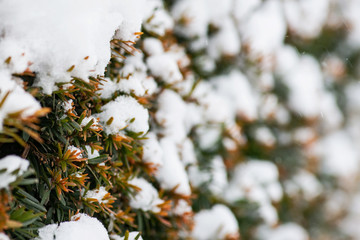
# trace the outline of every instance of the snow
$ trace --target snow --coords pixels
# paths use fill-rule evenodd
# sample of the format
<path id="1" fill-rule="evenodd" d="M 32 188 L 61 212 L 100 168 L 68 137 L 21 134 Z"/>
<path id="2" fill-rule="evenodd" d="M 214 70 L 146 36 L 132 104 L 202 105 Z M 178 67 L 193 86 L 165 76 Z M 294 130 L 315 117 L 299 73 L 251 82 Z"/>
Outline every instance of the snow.
<path id="1" fill-rule="evenodd" d="M 321 110 L 321 98 L 324 92 L 323 79 L 321 71 L 319 64 L 312 56 L 308 55 L 302 55 L 299 60 L 289 72 L 287 72 L 283 79 L 284 83 L 289 87 L 290 92 L 289 99 L 288 103 L 292 110 L 293 110 L 307 118 L 315 118 L 320 114 Z"/>
<path id="2" fill-rule="evenodd" d="M 304 54 L 301 57 L 296 50 L 289 46 L 285 46 L 277 51 L 276 58 L 276 72 L 282 77 L 282 81 L 286 84 L 290 91 L 288 103 L 291 109 L 301 115 L 307 118 L 315 118 L 321 116 L 322 118 L 324 128 L 333 129 L 339 126 L 343 121 L 343 116 L 337 105 L 335 97 L 330 92 L 325 90 L 325 85 L 322 72 L 319 64 L 312 56 Z"/>
<path id="3" fill-rule="evenodd" d="M 261 144 L 268 147 L 272 147 L 275 145 L 276 141 L 276 139 L 272 133 L 269 128 L 263 126 L 256 129 L 254 134 L 256 141 L 257 141 Z"/>
<path id="4" fill-rule="evenodd" d="M 207 187 L 214 196 L 220 197 L 223 191 L 228 184 L 226 169 L 223 160 L 220 156 L 216 156 L 208 162 L 210 163 L 208 168 L 203 170 L 199 168 L 199 167 L 195 165 L 189 167 L 188 172 L 190 181 L 193 186 L 198 188 L 203 186 L 202 185 L 207 183 Z"/>
<path id="5" fill-rule="evenodd" d="M 343 190 L 339 189 L 338 189 L 334 191 L 329 195 L 324 207 L 327 214 L 327 219 L 331 219 L 329 220 L 335 219 L 344 214 L 344 208 L 347 208 L 349 205 L 349 196 Z M 356 197 L 357 196 L 353 197 L 356 202 Z"/>
<path id="6" fill-rule="evenodd" d="M 74 108 L 74 104 L 72 99 L 69 99 L 69 100 L 62 102 L 62 106 L 64 110 L 67 114 L 69 112 L 71 113 Z"/>
<path id="7" fill-rule="evenodd" d="M 95 158 L 100 156 L 99 152 L 98 151 L 98 150 L 90 148 L 92 147 L 88 145 L 87 146 L 86 144 L 85 149 L 87 153 L 88 159 L 90 159 Z"/>
<path id="8" fill-rule="evenodd" d="M 190 166 L 188 169 L 188 174 L 190 182 L 192 186 L 197 188 L 202 187 L 202 185 L 210 181 L 211 179 L 211 174 L 209 171 L 203 170 L 200 169 L 199 166 L 195 165 L 194 166 Z"/>
<path id="9" fill-rule="evenodd" d="M 119 96 L 114 100 L 106 104 L 101 107 L 102 112 L 96 115 L 96 117 L 99 117 L 101 123 L 104 127 L 105 132 L 108 134 L 120 134 L 122 131 L 124 129 L 135 132 L 144 134 L 148 131 L 149 127 L 148 121 L 149 117 L 148 110 L 138 103 L 137 100 L 132 97 L 128 96 Z M 108 122 L 111 117 L 113 120 L 109 125 Z"/>
<path id="10" fill-rule="evenodd" d="M 134 195 L 130 196 L 130 206 L 135 209 L 140 209 L 144 211 L 151 211 L 155 213 L 158 213 L 162 210 L 157 206 L 160 204 L 164 203 L 164 201 L 160 199 L 158 195 L 159 195 L 157 191 L 149 182 L 142 178 L 135 178 L 131 180 L 128 183 L 137 187 L 141 189 L 140 191 L 135 193 Z"/>
<path id="11" fill-rule="evenodd" d="M 282 45 L 286 32 L 286 25 L 282 11 L 281 1 L 277 0 L 271 0 L 264 3 L 253 12 L 245 22 L 245 23 L 240 26 L 240 30 L 244 43 L 248 44 L 250 48 L 251 54 L 255 57 L 271 54 L 275 51 Z"/>
<path id="12" fill-rule="evenodd" d="M 154 10 L 150 12 L 152 13 L 151 14 L 144 23 L 143 26 L 147 31 L 161 37 L 165 35 L 165 33 L 172 30 L 174 26 L 174 21 L 170 15 L 163 7 L 163 3 L 162 2 L 156 5 L 160 5 L 158 7 L 154 6 Z M 151 7 L 151 1 L 148 1 L 147 6 L 148 4 L 148 8 L 152 8 Z M 156 2 L 157 1 L 152 1 L 152 2 Z"/>
<path id="13" fill-rule="evenodd" d="M 346 88 L 345 92 L 347 101 L 348 103 L 347 108 L 348 113 L 354 115 L 358 115 L 360 112 L 360 85 L 356 83 L 350 83 Z"/>
<path id="14" fill-rule="evenodd" d="M 182 164 L 175 144 L 172 139 L 168 138 L 164 138 L 160 140 L 160 145 L 163 150 L 163 165 L 159 167 L 156 176 L 157 180 L 159 181 L 162 188 L 168 190 L 173 190 L 176 186 L 175 193 L 188 196 L 192 193 L 191 192 L 188 177 L 185 171 L 184 165 Z"/>
<path id="15" fill-rule="evenodd" d="M 191 234 L 191 238 L 192 237 L 197 240 L 210 240 L 223 239 L 227 237 L 234 236 L 239 236 L 239 230 L 237 221 L 235 217 L 229 208 L 224 205 L 216 204 L 211 209 L 207 210 L 203 210 L 198 213 L 194 215 L 194 221 L 195 225 Z"/>
<path id="16" fill-rule="evenodd" d="M 29 166 L 29 162 L 27 160 L 15 155 L 8 155 L 0 160 L 0 172 L 1 170 L 0 177 L 0 189 L 7 188 L 8 188 L 11 183 L 13 182 L 27 170 Z M 15 173 L 14 173 L 17 169 L 19 171 Z"/>
<path id="17" fill-rule="evenodd" d="M 260 91 L 264 92 L 269 91 L 270 91 L 274 88 L 275 82 L 274 76 L 272 72 L 268 70 L 265 70 L 266 69 L 264 66 L 264 70 L 260 75 L 257 79 L 257 85 Z M 272 61 L 271 63 L 273 64 Z"/>
<path id="18" fill-rule="evenodd" d="M 35 239 L 37 240 L 53 240 L 56 232 L 58 228 L 58 225 L 56 224 L 51 224 L 43 227 L 38 230 L 39 234 L 39 237 Z"/>
<path id="19" fill-rule="evenodd" d="M 93 122 L 89 128 L 90 129 L 97 131 L 98 130 L 102 128 L 102 127 L 99 123 L 99 119 L 92 116 L 88 117 L 84 117 L 84 118 L 81 123 L 80 125 L 81 127 L 85 127 L 90 121 L 94 121 Z"/>
<path id="20" fill-rule="evenodd" d="M 296 195 L 302 193 L 303 196 L 306 201 L 310 201 L 321 195 L 323 192 L 323 188 L 320 182 L 316 178 L 313 174 L 305 170 L 301 170 L 294 176 L 293 176 L 292 180 L 285 182 L 285 189 L 286 193 L 292 197 L 296 197 Z"/>
<path id="21" fill-rule="evenodd" d="M 127 56 L 125 60 L 123 60 L 123 62 L 124 66 L 120 69 L 120 76 L 125 77 L 127 77 L 135 73 L 142 73 L 146 72 L 148 68 L 144 62 L 144 54 L 140 52 L 134 52 L 132 56 Z"/>
<path id="22" fill-rule="evenodd" d="M 275 59 L 276 64 L 275 65 L 275 72 L 279 74 L 280 75 L 285 75 L 290 73 L 296 66 L 299 60 L 299 55 L 297 50 L 293 47 L 289 45 L 283 45 L 283 46 L 278 49 L 277 48 Z"/>
<path id="23" fill-rule="evenodd" d="M 135 231 L 131 231 L 133 232 L 129 232 L 129 236 L 128 236 L 127 240 L 135 240 L 135 239 L 139 234 L 139 232 Z M 109 237 L 113 240 L 125 240 L 125 236 L 123 237 L 121 237 L 116 235 L 112 235 Z M 143 237 L 142 239 L 141 234 L 138 239 L 139 240 L 143 240 Z"/>
<path id="24" fill-rule="evenodd" d="M 207 11 L 209 18 L 209 22 L 217 27 L 221 25 L 222 23 L 223 18 L 230 14 L 230 13 L 232 6 L 232 0 L 223 0 L 220 5 L 217 0 L 210 0 L 206 1 L 206 7 L 208 11 Z"/>
<path id="25" fill-rule="evenodd" d="M 353 142 L 349 135 L 344 130 L 338 130 L 338 131 L 328 134 L 318 141 L 313 150 L 315 155 L 319 157 L 321 162 L 321 171 L 324 173 L 336 176 L 344 180 L 348 179 L 349 181 L 353 181 L 354 177 L 355 177 L 359 170 L 359 155 Z"/>
<path id="26" fill-rule="evenodd" d="M 117 14 L 121 13 L 121 22 L 117 19 L 120 23 L 116 30 L 114 37 L 115 39 L 119 39 L 125 41 L 132 41 L 132 42 L 136 41 L 137 37 L 134 33 L 141 32 L 141 27 L 146 10 L 147 5 L 146 4 L 146 0 L 124 0 L 120 1 L 112 1 L 110 6 L 111 8 L 110 13 L 114 14 L 114 12 Z"/>
<path id="27" fill-rule="evenodd" d="M 360 211 L 360 203 L 359 205 L 360 198 L 360 194 L 358 193 L 357 193 L 349 204 L 347 204 L 347 210 L 349 214 L 340 223 L 340 228 L 351 237 L 354 239 L 356 239 L 360 237 L 360 231 L 358 227 L 358 225 L 360 221 L 359 215 Z"/>
<path id="28" fill-rule="evenodd" d="M 261 0 L 254 0 L 250 1 L 246 0 L 234 0 L 233 13 L 236 19 L 240 24 L 245 21 L 254 10 L 261 4 Z"/>
<path id="29" fill-rule="evenodd" d="M 316 139 L 316 134 L 312 128 L 308 127 L 302 127 L 304 128 L 299 128 L 294 131 L 293 137 L 294 141 L 300 144 L 307 144 Z"/>
<path id="30" fill-rule="evenodd" d="M 224 188 L 226 187 L 228 183 L 227 178 L 227 174 L 225 165 L 222 158 L 219 156 L 217 156 L 212 160 L 211 165 L 211 172 L 212 176 L 211 181 L 209 186 L 209 190 L 215 195 L 220 197 L 222 193 Z"/>
<path id="31" fill-rule="evenodd" d="M 179 147 L 181 159 L 184 165 L 185 166 L 186 166 L 197 163 L 197 159 L 194 145 L 191 139 L 190 138 L 186 138 L 180 146 L 177 147 Z"/>
<path id="32" fill-rule="evenodd" d="M 280 104 L 275 113 L 275 117 L 277 122 L 282 125 L 288 124 L 290 121 L 290 114 L 288 110 L 283 106 L 281 105 Z"/>
<path id="33" fill-rule="evenodd" d="M 159 39 L 150 37 L 148 38 L 146 38 L 143 42 L 143 46 L 144 50 L 147 54 L 151 56 L 152 55 L 160 55 L 164 53 L 164 49 L 162 45 L 162 43 Z"/>
<path id="34" fill-rule="evenodd" d="M 276 224 L 278 218 L 276 209 L 271 204 L 271 202 L 277 202 L 281 200 L 283 193 L 280 183 L 278 181 L 278 171 L 275 165 L 269 161 L 259 160 L 250 160 L 242 164 L 237 165 L 234 170 L 233 177 L 230 181 L 228 187 L 226 188 L 223 196 L 226 201 L 234 203 L 238 200 L 247 199 L 255 202 L 259 204 L 259 212 L 261 216 L 266 222 L 267 224 L 272 225 Z"/>
<path id="35" fill-rule="evenodd" d="M 121 69 L 119 75 L 116 79 L 105 78 L 105 81 L 101 83 L 103 84 L 98 92 L 102 98 L 106 99 L 111 98 L 113 94 L 117 91 L 128 94 L 133 93 L 137 96 L 145 96 L 150 95 L 154 93 L 157 87 L 157 85 L 155 81 L 152 77 L 147 75 L 147 67 L 143 61 L 144 54 L 137 52 L 135 52 L 133 56 L 129 56 L 125 59 L 123 63 L 124 65 Z"/>
<path id="36" fill-rule="evenodd" d="M 183 78 L 176 60 L 177 60 L 172 53 L 165 52 L 165 53 L 153 55 L 148 58 L 147 59 L 147 64 L 152 74 L 153 75 L 166 83 L 171 84 L 175 83 L 182 80 Z"/>
<path id="37" fill-rule="evenodd" d="M 217 125 L 205 125 L 197 128 L 196 131 L 198 139 L 197 140 L 199 145 L 201 149 L 206 150 L 208 150 L 214 147 L 217 142 L 220 139 L 221 135 L 221 126 Z"/>
<path id="38" fill-rule="evenodd" d="M 85 195 L 86 196 L 83 196 L 84 199 L 91 202 L 97 202 L 100 204 L 106 204 L 110 201 L 109 200 L 105 198 L 109 196 L 109 194 L 105 189 L 105 187 L 101 186 L 100 188 L 92 190 L 87 191 Z"/>
<path id="39" fill-rule="evenodd" d="M 233 118 L 235 114 L 232 110 L 233 110 L 230 105 L 229 107 L 229 101 L 221 95 L 213 91 L 212 90 L 209 85 L 209 92 L 207 92 L 205 96 L 204 96 L 198 99 L 202 107 L 202 114 L 203 118 L 212 123 L 220 123 L 228 121 L 229 119 L 233 119 Z"/>
<path id="40" fill-rule="evenodd" d="M 200 70 L 205 73 L 208 74 L 214 71 L 216 67 L 216 64 L 214 59 L 207 55 L 203 55 L 194 58 L 193 61 L 199 69 Z"/>
<path id="41" fill-rule="evenodd" d="M 250 160 L 245 163 L 237 165 L 234 170 L 234 178 L 232 179 L 230 184 L 235 184 L 240 187 L 247 190 L 251 191 L 252 188 L 256 188 L 258 187 L 267 189 L 268 185 L 273 183 L 277 183 L 278 179 L 278 171 L 275 165 L 269 161 L 261 160 Z M 230 196 L 235 196 L 233 191 L 231 194 L 229 191 Z M 278 195 L 281 197 L 281 190 Z"/>
<path id="42" fill-rule="evenodd" d="M 236 150 L 238 146 L 237 142 L 230 138 L 226 137 L 225 136 L 222 140 L 222 143 L 227 150 L 231 152 L 231 151 L 235 151 Z"/>
<path id="43" fill-rule="evenodd" d="M 146 163 L 151 163 L 155 165 L 156 167 L 161 166 L 162 166 L 163 162 L 163 151 L 157 138 L 155 133 L 151 132 L 150 132 L 146 135 L 146 139 L 142 141 L 143 145 L 143 153 L 142 160 Z"/>
<path id="44" fill-rule="evenodd" d="M 75 155 L 77 155 L 76 158 L 79 159 L 83 158 L 82 151 L 82 150 L 72 145 L 70 145 L 69 147 L 68 145 L 67 151 L 69 151 L 73 153 Z"/>
<path id="45" fill-rule="evenodd" d="M 228 100 L 228 104 L 236 114 L 243 117 L 248 120 L 253 120 L 257 118 L 257 106 L 258 102 L 256 93 L 252 88 L 246 76 L 239 71 L 235 70 L 231 72 L 231 73 L 211 79 L 212 83 L 213 83 L 216 90 L 223 98 Z"/>
<path id="46" fill-rule="evenodd" d="M 85 214 L 80 213 L 71 217 L 71 221 L 65 222 L 60 223 L 59 225 L 55 224 L 46 225 L 46 226 L 39 229 L 39 237 L 35 240 L 51 240 L 55 239 L 60 240 L 73 240 L 77 239 L 98 240 L 109 240 L 109 237 L 107 231 L 101 222 L 95 218 L 89 216 Z"/>
<path id="47" fill-rule="evenodd" d="M 155 120 L 164 128 L 160 131 L 168 137 L 170 137 L 177 142 L 181 142 L 186 136 L 187 131 L 185 127 L 186 109 L 187 111 L 186 104 L 180 96 L 173 91 L 165 89 L 159 96 L 158 99 L 158 109 L 155 115 Z"/>
<path id="48" fill-rule="evenodd" d="M 284 2 L 284 10 L 287 22 L 291 31 L 304 39 L 308 39 L 317 37 L 321 32 L 329 13 L 330 4 L 330 0 L 319 0 L 315 1 L 309 0 L 288 0 Z"/>
<path id="49" fill-rule="evenodd" d="M 6 234 L 2 233 L 0 233 L 0 240 L 10 240 L 10 239 Z"/>
<path id="50" fill-rule="evenodd" d="M 104 78 L 105 81 L 103 81 L 101 86 L 98 92 L 101 97 L 101 98 L 106 99 L 111 98 L 114 93 L 115 93 L 118 88 L 118 87 L 115 82 L 108 78 Z"/>
<path id="51" fill-rule="evenodd" d="M 157 86 L 156 83 L 153 78 L 149 77 L 148 77 L 143 73 L 134 73 L 127 78 L 121 79 L 117 85 L 118 90 L 128 94 L 133 93 L 138 96 L 142 96 L 153 93 Z"/>
<path id="52" fill-rule="evenodd" d="M 29 117 L 35 114 L 37 110 L 40 110 L 41 106 L 32 95 L 24 91 L 23 86 L 19 84 L 13 79 L 11 77 L 10 73 L 5 70 L 0 70 L 0 77 L 1 81 L 0 90 L 0 100 L 3 100 L 7 93 L 9 94 L 0 109 L 0 132 L 3 128 L 3 121 L 7 118 L 9 114 L 16 113 L 22 111 L 20 114 L 20 118 L 24 118 Z"/>
<path id="53" fill-rule="evenodd" d="M 278 101 L 278 97 L 277 99 L 276 95 L 270 94 L 266 94 L 268 95 L 265 95 L 261 98 L 259 106 L 259 114 L 262 119 L 269 119 L 273 118 L 279 106 Z"/>
<path id="54" fill-rule="evenodd" d="M 178 22 L 184 22 L 183 26 L 176 25 L 175 30 L 179 33 L 189 38 L 199 37 L 201 40 L 207 33 L 208 20 L 206 2 L 205 0 L 195 0 L 197 1 L 189 0 L 183 0 L 181 1 L 176 1 L 171 10 L 171 14 L 174 20 Z"/>
<path id="55" fill-rule="evenodd" d="M 233 21 L 230 17 L 226 17 L 221 20 L 219 27 L 219 31 L 215 35 L 210 38 L 208 46 L 208 52 L 210 57 L 217 59 L 223 56 L 235 56 L 240 53 L 241 41 L 239 35 L 236 30 L 236 27 Z"/>
<path id="56" fill-rule="evenodd" d="M 186 113 L 185 111 L 186 116 L 184 119 L 184 123 L 186 131 L 189 132 L 195 127 L 203 123 L 204 119 L 203 118 L 203 110 L 199 104 L 191 102 L 186 102 Z"/>
<path id="57" fill-rule="evenodd" d="M 192 39 L 192 50 L 196 51 L 207 47 L 210 56 L 217 58 L 222 55 L 229 56 L 233 56 L 240 52 L 240 39 L 238 35 L 233 21 L 229 18 L 232 5 L 232 0 L 221 1 L 223 3 L 219 5 L 217 1 L 196 0 L 196 1 L 185 0 L 183 1 L 177 1 L 172 7 L 171 12 L 175 21 L 179 23 L 175 27 L 175 31 L 187 38 Z M 209 25 L 212 25 L 219 29 L 219 32 L 208 41 L 207 37 Z"/>
<path id="58" fill-rule="evenodd" d="M 257 231 L 258 238 L 261 240 L 290 240 L 288 239 L 297 240 L 308 240 L 309 238 L 308 234 L 307 233 L 304 228 L 299 225 L 295 223 L 290 222 L 281 225 L 273 229 L 268 227 L 269 226 L 261 226 Z"/>
<path id="59" fill-rule="evenodd" d="M 360 9 L 360 4 L 358 1 L 354 0 L 350 0 L 343 3 L 342 2 L 343 8 L 343 18 L 348 21 L 347 26 L 349 29 L 348 33 L 347 42 L 351 47 L 351 48 L 355 49 L 360 47 L 360 17 L 358 13 Z"/>
<path id="60" fill-rule="evenodd" d="M 184 201 L 186 200 L 180 199 L 177 203 L 175 207 L 175 208 L 172 209 L 172 213 L 179 216 L 186 214 L 192 213 L 192 209 L 188 202 Z"/>
<path id="61" fill-rule="evenodd" d="M 27 67 L 38 73 L 36 84 L 43 88 L 44 92 L 49 94 L 56 89 L 55 83 L 62 82 L 69 82 L 72 76 L 86 80 L 90 76 L 103 75 L 106 66 L 110 59 L 110 40 L 114 37 L 126 41 L 134 41 L 137 37 L 133 34 L 140 31 L 143 14 L 144 0 L 131 1 L 127 0 L 119 1 L 107 0 L 103 1 L 95 0 L 80 0 L 75 3 L 69 0 L 48 2 L 43 0 L 36 0 L 31 2 L 20 0 L 14 1 L 6 0 L 0 2 L 0 32 L 4 33 L 0 39 L 0 49 L 9 49 L 1 52 L 0 59 L 1 63 L 10 56 L 12 60 L 12 69 L 20 73 L 25 71 Z M 27 66 L 28 61 L 33 64 Z M 66 71 L 73 67 L 73 71 Z"/>

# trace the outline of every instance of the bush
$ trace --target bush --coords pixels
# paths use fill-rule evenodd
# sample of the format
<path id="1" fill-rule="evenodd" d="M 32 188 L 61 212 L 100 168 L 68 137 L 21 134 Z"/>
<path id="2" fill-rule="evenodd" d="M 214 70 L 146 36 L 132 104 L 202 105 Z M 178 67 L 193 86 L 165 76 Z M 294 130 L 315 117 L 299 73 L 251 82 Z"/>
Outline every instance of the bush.
<path id="1" fill-rule="evenodd" d="M 359 56 L 360 39 L 357 35 L 360 21 L 352 11 L 360 6 L 356 1 L 255 1 L 227 0 L 222 2 L 214 1 L 86 0 L 45 2 L 38 0 L 26 1 L 0 0 L 0 140 L 0 238 L 29 239 L 213 239 L 326 239 L 351 239 L 359 236 L 356 230 L 358 189 L 356 180 L 359 175 L 358 126 L 358 73 L 356 69 Z"/>

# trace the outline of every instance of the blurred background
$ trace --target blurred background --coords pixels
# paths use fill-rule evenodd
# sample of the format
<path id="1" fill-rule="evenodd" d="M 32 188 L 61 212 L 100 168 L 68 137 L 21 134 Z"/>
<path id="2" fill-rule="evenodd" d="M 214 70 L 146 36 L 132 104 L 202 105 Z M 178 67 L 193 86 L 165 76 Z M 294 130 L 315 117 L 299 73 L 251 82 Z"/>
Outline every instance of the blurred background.
<path id="1" fill-rule="evenodd" d="M 360 239 L 360 167 L 360 70 L 359 66 L 360 40 L 360 0 L 228 0 L 222 1 L 208 0 L 184 1 L 167 1 L 171 15 L 175 21 L 175 33 L 180 43 L 185 45 L 191 56 L 196 74 L 211 82 L 218 81 L 217 90 L 224 96 L 233 95 L 232 102 L 240 102 L 236 105 L 237 119 L 236 124 L 241 130 L 237 145 L 227 138 L 223 138 L 223 146 L 230 152 L 225 159 L 226 167 L 236 166 L 224 196 L 227 201 L 232 203 L 239 221 L 243 239 L 252 239 L 256 236 L 262 239 L 344 239 Z M 264 163 L 273 163 L 279 169 L 279 178 L 268 176 L 271 166 Z M 242 78 L 242 83 L 234 86 L 231 79 Z M 262 198 L 260 191 L 265 191 L 270 197 Z M 283 192 L 277 190 L 277 184 L 281 185 Z M 204 141 L 200 137 L 199 144 L 208 144 Z M 239 186 L 243 189 L 237 193 Z"/>

